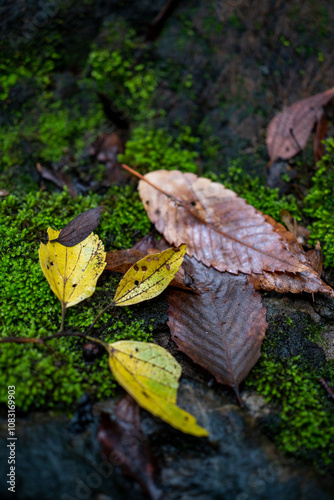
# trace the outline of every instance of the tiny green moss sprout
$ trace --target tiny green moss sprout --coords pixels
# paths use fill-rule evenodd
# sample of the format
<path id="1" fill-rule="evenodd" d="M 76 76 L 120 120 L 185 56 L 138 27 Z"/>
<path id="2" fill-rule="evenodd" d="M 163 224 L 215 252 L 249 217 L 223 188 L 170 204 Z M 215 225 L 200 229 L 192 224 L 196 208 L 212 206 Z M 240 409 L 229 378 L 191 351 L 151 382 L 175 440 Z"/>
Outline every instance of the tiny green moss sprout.
<path id="1" fill-rule="evenodd" d="M 191 131 L 189 127 L 183 127 L 174 139 L 164 128 L 155 129 L 139 126 L 133 130 L 131 138 L 127 143 L 125 153 L 118 156 L 121 162 L 138 168 L 140 172 L 144 173 L 155 170 L 162 169 L 171 170 L 175 169 L 185 172 L 189 172 L 196 173 L 198 169 L 198 153 L 193 149 L 198 140 L 191 135 Z"/>

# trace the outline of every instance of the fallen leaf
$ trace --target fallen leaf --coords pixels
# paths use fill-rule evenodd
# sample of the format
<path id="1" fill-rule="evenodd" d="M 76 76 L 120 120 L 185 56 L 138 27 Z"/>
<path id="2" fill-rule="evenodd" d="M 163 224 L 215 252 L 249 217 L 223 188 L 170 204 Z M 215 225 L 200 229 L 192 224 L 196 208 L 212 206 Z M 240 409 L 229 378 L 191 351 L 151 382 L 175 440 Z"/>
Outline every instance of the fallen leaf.
<path id="1" fill-rule="evenodd" d="M 136 402 L 128 395 L 117 403 L 113 419 L 108 412 L 100 411 L 100 422 L 98 432 L 98 439 L 102 448 L 102 453 L 106 460 L 121 467 L 123 473 L 132 477 L 137 481 L 152 500 L 158 500 L 161 496 L 161 490 L 155 485 L 156 460 L 150 447 L 147 439 L 141 430 L 140 408 Z"/>
<path id="2" fill-rule="evenodd" d="M 317 273 L 320 277 L 321 276 L 323 268 L 323 255 L 319 241 L 318 240 L 315 248 L 308 251 L 307 254 L 309 260 L 313 268 Z"/>
<path id="3" fill-rule="evenodd" d="M 39 257 L 42 270 L 53 292 L 61 302 L 63 309 L 74 306 L 83 300 L 91 296 L 95 291 L 97 279 L 102 273 L 105 267 L 105 254 L 103 245 L 97 235 L 92 234 L 75 246 L 68 248 L 57 242 L 41 243 L 39 250 Z M 48 227 L 48 236 L 50 241 L 58 238 L 60 231 L 56 231 Z"/>
<path id="4" fill-rule="evenodd" d="M 299 101 L 286 108 L 280 113 L 273 118 L 268 127 L 266 143 L 269 156 L 272 162 L 278 158 L 283 159 L 289 159 L 295 155 L 304 148 L 311 132 L 316 122 L 321 118 L 323 111 L 323 106 L 327 104 L 334 96 L 334 86 L 331 89 L 308 98 Z"/>
<path id="5" fill-rule="evenodd" d="M 148 251 L 141 251 L 134 248 L 130 248 L 132 249 L 111 251 L 107 252 L 106 259 L 107 264 L 105 270 L 125 274 L 129 270 L 132 265 L 137 263 L 141 259 L 142 259 L 147 255 L 152 255 L 160 252 L 158 251 L 160 250 L 148 248 Z M 196 292 L 192 284 L 192 280 L 187 276 L 181 266 L 168 286 L 171 286 Z M 169 244 L 164 248 L 168 248 Z"/>
<path id="6" fill-rule="evenodd" d="M 4 189 L 0 189 L 0 197 L 4 197 L 8 195 L 9 193 L 8 191 Z"/>
<path id="7" fill-rule="evenodd" d="M 305 245 L 307 241 L 309 238 L 310 232 L 308 229 L 297 223 L 296 219 L 286 210 L 282 209 L 284 210 L 281 210 L 280 214 L 285 225 L 290 232 L 294 235 L 297 240 L 297 242 L 301 244 L 301 245 Z"/>
<path id="8" fill-rule="evenodd" d="M 248 281 L 253 284 L 254 288 L 258 290 L 262 289 L 268 291 L 276 291 L 280 293 L 300 293 L 305 292 L 313 294 L 319 292 L 327 294 L 334 297 L 333 291 L 330 287 L 320 280 L 317 272 L 308 276 L 307 274 L 299 274 L 295 275 L 291 273 L 281 273 L 277 272 L 273 273 L 265 272 L 263 274 L 259 275 L 254 274 L 248 277 Z"/>
<path id="9" fill-rule="evenodd" d="M 77 195 L 77 192 L 72 183 L 69 177 L 61 172 L 56 172 L 56 171 L 42 166 L 41 164 L 37 163 L 37 169 L 43 179 L 53 182 L 57 186 L 62 190 L 66 185 L 69 193 L 74 199 Z"/>
<path id="10" fill-rule="evenodd" d="M 70 221 L 59 233 L 58 237 L 49 241 L 52 243 L 57 242 L 67 247 L 71 247 L 76 245 L 82 241 L 90 235 L 95 229 L 98 225 L 101 217 L 102 207 L 96 207 L 80 214 Z"/>
<path id="11" fill-rule="evenodd" d="M 186 250 L 186 245 L 181 245 L 177 248 L 170 248 L 159 253 L 146 256 L 130 268 L 120 282 L 113 301 L 115 306 L 125 306 L 148 300 L 160 294 L 168 285 L 174 277 L 182 263 Z"/>
<path id="12" fill-rule="evenodd" d="M 198 289 L 203 292 L 199 295 L 191 294 L 182 291 L 174 290 L 169 294 L 168 324 L 170 328 L 172 338 L 176 343 L 179 349 L 188 355 L 193 361 L 206 369 L 213 374 L 218 382 L 231 386 L 238 393 L 238 386 L 245 378 L 260 356 L 260 348 L 267 326 L 265 309 L 261 304 L 261 297 L 247 281 L 245 275 L 235 276 L 228 273 L 221 273 L 212 268 L 207 267 L 193 258 L 186 257 L 184 264 L 185 269 L 193 278 Z"/>
<path id="13" fill-rule="evenodd" d="M 194 417 L 176 405 L 177 393 L 181 371 L 181 367 L 169 352 L 162 347 L 155 344 L 132 341 L 119 341 L 108 345 L 110 368 L 117 381 L 135 400 L 140 406 L 182 432 L 200 437 L 209 435 L 207 431 L 198 425 Z"/>
<path id="14" fill-rule="evenodd" d="M 184 242 L 187 246 L 187 254 L 194 257 L 208 266 L 212 266 L 221 271 L 227 271 L 234 274 L 241 272 L 247 274 L 278 270 L 295 273 L 309 270 L 311 267 L 301 246 L 293 246 L 293 254 L 290 247 L 290 233 L 282 226 L 278 233 L 275 221 L 265 216 L 233 192 L 222 185 L 189 173 L 184 174 L 179 171 L 160 170 L 146 174 L 139 184 L 139 192 L 150 219 L 170 244 L 178 245 Z"/>

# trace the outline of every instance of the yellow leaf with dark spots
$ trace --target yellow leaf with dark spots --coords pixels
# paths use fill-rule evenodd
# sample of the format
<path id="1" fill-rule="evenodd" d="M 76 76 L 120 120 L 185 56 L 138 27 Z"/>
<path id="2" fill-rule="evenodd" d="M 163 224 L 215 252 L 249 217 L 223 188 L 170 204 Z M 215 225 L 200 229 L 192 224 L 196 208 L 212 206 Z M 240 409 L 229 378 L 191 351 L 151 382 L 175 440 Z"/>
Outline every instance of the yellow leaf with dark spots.
<path id="1" fill-rule="evenodd" d="M 157 296 L 167 287 L 174 277 L 182 263 L 186 252 L 186 245 L 184 244 L 177 248 L 170 248 L 159 253 L 146 256 L 131 267 L 124 276 L 120 282 L 114 298 L 114 304 L 117 306 L 127 306 L 151 299 Z"/>
<path id="2" fill-rule="evenodd" d="M 42 270 L 52 290 L 62 304 L 63 308 L 67 308 L 75 305 L 92 295 L 95 291 L 97 280 L 102 273 L 106 265 L 104 248 L 102 243 L 98 236 L 91 233 L 88 237 L 76 245 L 71 247 L 66 247 L 56 241 L 52 243 L 49 241 L 46 245 L 41 243 L 39 250 L 39 257 Z M 48 228 L 48 234 L 49 240 L 56 239 L 61 232 Z"/>
<path id="3" fill-rule="evenodd" d="M 181 367 L 170 353 L 160 346 L 155 344 L 132 341 L 118 341 L 107 346 L 109 353 L 109 362 L 110 368 L 119 384 L 135 399 L 140 406 L 182 432 L 200 437 L 208 436 L 208 431 L 197 424 L 195 417 L 176 405 L 177 393 L 181 371 Z"/>

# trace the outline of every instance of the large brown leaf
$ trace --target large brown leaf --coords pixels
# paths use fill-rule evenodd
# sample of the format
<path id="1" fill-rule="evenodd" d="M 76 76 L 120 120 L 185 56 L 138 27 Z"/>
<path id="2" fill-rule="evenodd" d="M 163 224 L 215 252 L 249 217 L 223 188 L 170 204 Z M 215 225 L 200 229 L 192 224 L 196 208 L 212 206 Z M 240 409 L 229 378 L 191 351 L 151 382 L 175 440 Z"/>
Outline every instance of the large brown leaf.
<path id="1" fill-rule="evenodd" d="M 266 217 L 233 192 L 222 185 L 189 173 L 184 174 L 178 170 L 173 171 L 159 170 L 145 175 L 139 184 L 139 192 L 150 219 L 155 225 L 157 230 L 163 234 L 169 243 L 177 246 L 183 243 L 187 243 L 187 253 L 208 266 L 212 266 L 220 271 L 227 271 L 234 274 L 241 272 L 246 274 L 278 271 L 295 273 L 300 272 L 309 272 L 311 267 L 305 254 L 294 238 L 282 225 L 278 225 L 270 217 Z"/>
<path id="2" fill-rule="evenodd" d="M 272 162 L 277 158 L 288 159 L 292 157 L 305 147 L 310 134 L 316 122 L 321 119 L 323 112 L 323 106 L 327 104 L 334 96 L 334 87 L 326 91 L 305 99 L 299 101 L 286 108 L 280 113 L 273 118 L 268 127 L 266 143 L 269 156 Z"/>
<path id="3" fill-rule="evenodd" d="M 172 337 L 181 351 L 185 352 L 192 360 L 212 373 L 218 382 L 231 386 L 238 393 L 238 387 L 240 383 L 247 375 L 260 356 L 260 349 L 267 325 L 265 315 L 265 309 L 261 304 L 261 297 L 243 275 L 235 276 L 228 273 L 221 273 L 212 268 L 208 268 L 194 259 L 186 257 L 184 263 L 185 271 L 192 276 L 198 289 L 203 292 L 199 295 L 174 290 L 169 296 L 168 322 Z"/>

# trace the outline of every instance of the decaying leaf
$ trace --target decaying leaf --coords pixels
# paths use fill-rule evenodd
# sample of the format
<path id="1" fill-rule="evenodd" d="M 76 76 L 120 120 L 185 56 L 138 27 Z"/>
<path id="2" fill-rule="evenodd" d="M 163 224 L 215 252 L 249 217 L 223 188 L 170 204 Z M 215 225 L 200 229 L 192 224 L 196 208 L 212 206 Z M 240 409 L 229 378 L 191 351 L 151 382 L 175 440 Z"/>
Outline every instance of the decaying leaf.
<path id="1" fill-rule="evenodd" d="M 319 241 L 317 241 L 316 248 L 312 249 L 307 252 L 307 255 L 312 266 L 319 276 L 321 276 L 323 268 L 323 255 Z"/>
<path id="2" fill-rule="evenodd" d="M 8 191 L 4 189 L 0 189 L 0 197 L 4 197 L 8 195 L 9 193 Z"/>
<path id="3" fill-rule="evenodd" d="M 110 368 L 119 384 L 135 399 L 140 406 L 182 432 L 198 436 L 207 436 L 208 432 L 198 425 L 194 417 L 176 405 L 177 393 L 181 371 L 181 367 L 169 352 L 155 344 L 132 341 L 119 341 L 108 345 Z"/>
<path id="4" fill-rule="evenodd" d="M 142 259 L 130 268 L 120 282 L 114 298 L 114 305 L 119 306 L 125 306 L 148 300 L 160 294 L 168 285 L 174 277 L 182 263 L 186 250 L 186 245 L 182 244 L 177 248 L 170 248 L 162 252 L 156 254 L 148 255 Z"/>
<path id="5" fill-rule="evenodd" d="M 155 225 L 157 230 L 162 233 L 170 244 L 178 245 L 183 242 L 187 244 L 187 254 L 194 257 L 208 266 L 235 274 L 239 272 L 247 274 L 278 270 L 296 273 L 309 270 L 310 265 L 301 247 L 295 247 L 296 253 L 291 253 L 286 240 L 290 238 L 285 229 L 278 234 L 272 223 L 273 219 L 267 218 L 235 193 L 222 185 L 189 173 L 184 174 L 179 171 L 158 170 L 143 176 L 148 182 L 141 180 L 139 184 L 139 192 L 150 219 Z"/>
<path id="6" fill-rule="evenodd" d="M 59 233 L 58 237 L 49 241 L 52 243 L 57 242 L 67 247 L 71 247 L 76 245 L 82 241 L 90 235 L 95 229 L 99 223 L 102 211 L 102 207 L 96 207 L 80 214 L 70 221 Z"/>
<path id="7" fill-rule="evenodd" d="M 140 251 L 133 247 L 132 249 L 109 251 L 106 255 L 106 260 L 107 264 L 105 270 L 125 274 L 129 270 L 132 265 L 137 263 L 141 259 L 142 259 L 147 255 L 152 255 L 160 252 L 159 250 L 148 247 L 148 251 Z M 171 286 L 196 292 L 192 285 L 192 280 L 189 280 L 182 267 L 181 266 L 170 283 L 168 284 Z M 170 246 L 168 244 L 164 249 L 166 249 Z"/>
<path id="8" fill-rule="evenodd" d="M 309 239 L 310 231 L 306 228 L 298 223 L 294 217 L 286 210 L 282 209 L 284 210 L 281 210 L 280 214 L 284 223 L 287 228 L 295 237 L 298 243 L 302 244 L 300 245 L 305 245 L 308 239 Z"/>
<path id="9" fill-rule="evenodd" d="M 321 117 L 323 113 L 323 108 L 334 96 L 334 86 L 331 89 L 308 98 L 299 101 L 286 108 L 280 113 L 273 118 L 268 127 L 266 143 L 269 156 L 272 162 L 277 158 L 286 159 L 291 158 L 304 148 L 311 132 L 315 124 Z"/>
<path id="10" fill-rule="evenodd" d="M 103 245 L 97 235 L 92 234 L 75 246 L 68 248 L 57 242 L 53 242 L 49 241 L 46 245 L 41 243 L 39 250 L 39 257 L 42 270 L 52 290 L 62 304 L 64 309 L 74 306 L 94 293 L 98 277 L 101 275 L 105 267 L 105 254 Z M 48 227 L 48 234 L 49 240 L 55 240 L 59 237 L 60 231 L 56 231 Z"/>
<path id="11" fill-rule="evenodd" d="M 108 412 L 100 411 L 100 423 L 98 433 L 98 439 L 101 445 L 103 454 L 106 460 L 121 467 L 123 473 L 133 477 L 137 481 L 152 500 L 158 500 L 161 496 L 161 492 L 156 485 L 154 479 L 156 468 L 156 460 L 146 438 L 141 429 L 140 408 L 136 402 L 128 394 L 116 404 L 114 418 L 112 418 Z"/>
<path id="12" fill-rule="evenodd" d="M 185 270 L 192 276 L 198 289 L 203 292 L 199 295 L 191 294 L 183 291 L 173 290 L 168 299 L 168 324 L 170 328 L 172 337 L 179 349 L 188 355 L 193 361 L 206 369 L 213 374 L 218 382 L 231 386 L 238 393 L 238 386 L 247 375 L 260 356 L 260 348 L 267 327 L 265 309 L 261 304 L 261 297 L 247 281 L 245 275 L 235 276 L 228 273 L 221 273 L 200 263 L 195 259 L 187 257 L 184 263 Z"/>
<path id="13" fill-rule="evenodd" d="M 77 192 L 72 183 L 70 178 L 65 174 L 61 172 L 56 172 L 55 170 L 49 169 L 45 167 L 38 163 L 37 163 L 36 167 L 42 178 L 51 182 L 52 182 L 62 190 L 66 185 L 69 193 L 74 199 L 77 195 Z"/>

